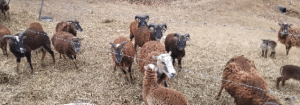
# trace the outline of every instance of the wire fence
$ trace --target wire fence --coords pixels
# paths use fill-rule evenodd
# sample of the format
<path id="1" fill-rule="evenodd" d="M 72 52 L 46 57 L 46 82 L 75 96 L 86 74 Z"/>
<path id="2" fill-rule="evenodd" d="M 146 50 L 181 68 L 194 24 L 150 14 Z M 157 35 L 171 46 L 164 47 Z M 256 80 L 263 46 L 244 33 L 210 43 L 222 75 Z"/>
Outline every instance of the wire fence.
<path id="1" fill-rule="evenodd" d="M 206 77 L 213 78 L 211 79 L 219 80 L 235 84 L 240 85 L 247 87 L 256 89 L 262 91 L 271 93 L 282 96 L 287 97 L 293 98 L 296 99 L 300 99 L 300 98 L 295 96 L 283 94 L 276 91 L 269 90 L 265 90 L 254 86 L 252 86 L 245 84 L 239 83 L 232 81 L 224 79 L 210 75 L 202 73 L 196 72 L 190 70 L 177 68 L 178 67 L 173 67 L 178 70 L 182 70 L 189 73 L 200 75 Z M 268 30 L 258 29 L 254 29 L 242 27 L 229 25 L 213 24 L 200 22 L 184 21 L 186 23 L 199 23 L 205 25 L 211 25 L 227 27 L 234 27 L 242 29 L 251 30 L 255 30 L 268 32 L 277 33 L 277 31 Z M 110 50 L 103 48 L 96 47 L 83 44 L 80 44 L 85 47 L 90 48 L 96 49 L 104 52 L 113 53 L 113 54 L 116 52 L 113 52 Z M 54 4 L 50 4 L 44 3 L 44 5 L 53 5 L 59 7 L 75 9 L 77 9 L 79 8 L 75 8 L 67 6 L 63 6 Z M 43 33 L 36 32 L 32 30 L 27 30 L 37 34 L 45 35 L 49 37 L 53 37 Z M 17 1 L 24 1 L 32 4 L 39 5 L 41 4 L 39 3 L 34 3 L 30 1 L 24 0 L 14 0 Z M 142 59 L 138 59 L 139 61 L 143 61 L 151 63 L 155 63 L 156 65 L 156 62 L 153 62 Z M 54 37 L 55 38 L 66 41 L 70 42 L 72 41 L 68 40 L 58 37 Z M 164 20 L 172 21 L 177 22 L 181 22 L 183 21 L 178 21 L 170 19 L 163 19 Z M 97 12 L 96 10 L 93 10 L 85 8 L 80 8 L 80 9 L 85 10 L 89 10 Z M 134 58 L 136 57 L 132 56 L 124 55 L 124 56 L 135 59 Z M 102 11 L 98 11 L 98 12 L 105 13 L 110 13 L 108 12 Z M 156 19 L 162 19 L 162 18 L 151 17 L 151 18 Z M 124 15 L 127 16 L 136 16 L 134 15 Z M 299 37 L 300 35 L 294 35 Z M 288 35 L 292 35 L 294 34 L 290 34 Z M 116 14 L 115 12 L 112 13 Z"/>

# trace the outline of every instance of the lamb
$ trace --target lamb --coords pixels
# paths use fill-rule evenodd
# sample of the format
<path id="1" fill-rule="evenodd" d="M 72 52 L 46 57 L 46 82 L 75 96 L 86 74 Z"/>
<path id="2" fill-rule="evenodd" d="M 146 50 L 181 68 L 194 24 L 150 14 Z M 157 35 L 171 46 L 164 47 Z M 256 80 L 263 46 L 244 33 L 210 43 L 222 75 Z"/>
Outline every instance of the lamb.
<path id="1" fill-rule="evenodd" d="M 188 102 L 184 95 L 178 91 L 161 86 L 157 84 L 157 72 L 159 71 L 157 67 L 156 66 L 152 64 L 148 64 L 147 66 L 144 66 L 145 71 L 146 70 L 144 74 L 143 87 L 143 98 L 144 102 L 148 105 L 188 105 Z"/>
<path id="2" fill-rule="evenodd" d="M 154 23 L 150 23 L 149 26 L 145 26 L 141 27 L 136 31 L 135 40 L 134 46 L 135 46 L 137 52 L 138 48 L 138 47 L 142 47 L 146 42 L 154 40 L 156 41 L 160 41 L 161 38 L 163 34 L 166 30 L 167 29 L 167 25 L 164 23 L 163 23 L 159 25 L 158 25 Z M 151 26 L 154 29 L 150 30 Z M 138 62 L 137 59 L 136 57 L 136 62 Z M 136 52 L 136 56 L 137 58 L 137 54 Z"/>
<path id="3" fill-rule="evenodd" d="M 5 34 L 6 35 L 11 35 L 11 34 L 8 28 L 4 26 L 0 26 L 0 38 L 3 38 Z M 0 48 L 2 49 L 3 53 L 4 56 L 5 54 L 8 58 L 7 47 L 7 41 L 6 40 L 4 41 L 0 40 Z"/>
<path id="4" fill-rule="evenodd" d="M 116 66 L 118 66 L 123 71 L 125 75 L 125 79 L 131 84 L 133 84 L 133 81 L 131 71 L 132 64 L 134 60 L 132 57 L 134 57 L 135 53 L 136 53 L 134 47 L 133 43 L 128 39 L 124 37 L 117 37 L 112 44 L 112 42 L 109 43 L 112 45 L 111 51 L 112 49 L 112 55 L 111 55 L 114 62 L 115 62 L 114 69 L 114 73 L 116 70 Z M 130 81 L 127 77 L 127 72 L 123 69 L 127 67 L 128 67 L 128 71 L 130 76 Z"/>
<path id="5" fill-rule="evenodd" d="M 260 47 L 261 47 L 262 51 L 262 57 L 268 58 L 267 57 L 268 50 L 271 50 L 271 55 L 269 56 L 275 58 L 275 52 L 276 54 L 275 48 L 277 45 L 277 43 L 275 41 L 267 39 L 262 39 L 263 42 L 262 43 Z"/>
<path id="6" fill-rule="evenodd" d="M 71 21 L 71 20 L 65 22 L 61 22 L 57 24 L 56 28 L 56 32 L 61 31 L 62 31 L 68 32 L 74 35 L 75 36 L 77 36 L 77 31 L 78 29 L 81 33 L 83 30 L 80 25 L 79 23 L 80 22 L 75 19 L 75 21 Z"/>
<path id="7" fill-rule="evenodd" d="M 282 86 L 286 85 L 285 84 L 285 81 L 290 79 L 291 78 L 296 80 L 300 80 L 300 68 L 299 66 L 291 65 L 285 65 L 280 68 L 281 76 L 282 77 L 278 77 L 276 81 L 276 88 L 279 89 L 279 84 L 281 80 L 282 82 Z"/>
<path id="8" fill-rule="evenodd" d="M 61 54 L 62 54 L 65 60 L 66 60 L 65 55 L 67 55 L 71 60 L 72 58 L 72 60 L 75 65 L 75 66 L 77 70 L 78 68 L 76 64 L 76 63 L 75 59 L 71 56 L 78 54 L 76 53 L 79 53 L 80 49 L 80 41 L 84 40 L 81 38 L 76 37 L 70 33 L 61 31 L 60 32 L 56 32 L 51 39 L 53 45 L 56 50 L 57 51 Z"/>
<path id="9" fill-rule="evenodd" d="M 243 56 L 237 56 L 230 59 L 227 63 L 224 70 L 223 71 L 223 78 L 221 79 L 227 80 L 232 82 L 230 82 L 222 81 L 221 89 L 216 97 L 217 101 L 218 100 L 224 87 L 227 92 L 233 97 L 234 97 L 234 102 L 238 105 L 246 105 L 244 104 L 251 105 L 259 105 L 266 104 L 269 102 L 280 104 L 272 95 L 269 95 L 267 91 L 264 91 L 256 89 L 257 88 L 268 90 L 268 88 L 267 84 L 265 80 L 258 71 L 255 66 L 253 61 L 246 58 L 242 55 Z M 246 87 L 239 84 L 241 84 L 245 84 L 253 87 Z M 234 83 L 241 83 L 237 84 L 236 84 Z"/>
<path id="10" fill-rule="evenodd" d="M 180 70 L 182 69 L 181 62 L 182 59 L 185 55 L 185 51 L 186 41 L 191 39 L 190 38 L 190 37 L 188 33 L 187 33 L 183 35 L 182 35 L 179 33 L 172 33 L 168 35 L 167 36 L 165 39 L 165 48 L 167 52 L 172 52 L 171 56 L 172 56 L 173 61 L 172 63 L 174 67 L 175 60 L 177 57 L 178 61 L 179 68 Z"/>
<path id="11" fill-rule="evenodd" d="M 6 1 L 7 0 L 1 0 L 0 9 L 5 16 L 5 20 L 6 19 L 6 15 L 5 12 L 7 11 L 8 16 L 9 14 L 9 10 L 8 12 L 9 8 L 9 7 L 10 0 L 9 1 L 7 4 Z"/>
<path id="12" fill-rule="evenodd" d="M 286 55 L 288 55 L 289 51 L 293 45 L 294 46 L 300 47 L 300 37 L 298 36 L 300 33 L 300 28 L 294 28 L 296 29 L 291 28 L 292 24 L 282 23 L 277 23 L 281 26 L 279 31 L 278 34 L 278 40 L 283 44 L 286 46 Z"/>
<path id="13" fill-rule="evenodd" d="M 160 84 L 164 83 L 164 86 L 167 87 L 167 85 L 166 80 L 169 78 L 173 78 L 176 74 L 176 72 L 171 62 L 172 60 L 171 56 L 169 55 L 173 52 L 166 53 L 166 52 L 163 46 L 160 42 L 156 41 L 150 41 L 146 43 L 145 44 L 140 52 L 141 53 L 139 57 L 139 58 L 144 59 L 138 63 L 140 71 L 140 72 L 144 74 L 145 71 L 144 66 L 149 65 L 147 64 L 155 63 L 155 65 L 159 68 L 157 76 L 158 80 L 157 82 Z"/>
<path id="14" fill-rule="evenodd" d="M 130 41 L 132 41 L 135 35 L 137 30 L 138 30 L 138 28 L 145 26 L 147 26 L 147 22 L 149 21 L 149 17 L 146 13 L 146 15 L 140 16 L 141 15 L 136 15 L 135 17 L 135 21 L 133 21 L 130 25 Z"/>
<path id="15" fill-rule="evenodd" d="M 9 44 L 10 48 L 10 51 L 14 54 L 17 59 L 17 70 L 19 70 L 19 64 L 21 60 L 22 57 L 26 56 L 27 60 L 27 61 L 30 65 L 31 69 L 31 74 L 33 74 L 33 68 L 31 62 L 31 51 L 34 50 L 41 48 L 43 49 L 42 52 L 43 53 L 42 57 L 42 61 L 44 60 L 46 52 L 45 50 L 46 50 L 51 54 L 53 59 L 53 63 L 55 64 L 55 60 L 53 51 L 51 49 L 51 43 L 49 38 L 46 32 L 44 32 L 42 27 L 40 23 L 36 22 L 32 22 L 29 26 L 29 27 L 26 31 L 19 33 L 14 36 L 10 35 L 6 35 L 2 38 L 2 42 L 3 42 L 8 39 L 12 39 L 11 40 Z"/>

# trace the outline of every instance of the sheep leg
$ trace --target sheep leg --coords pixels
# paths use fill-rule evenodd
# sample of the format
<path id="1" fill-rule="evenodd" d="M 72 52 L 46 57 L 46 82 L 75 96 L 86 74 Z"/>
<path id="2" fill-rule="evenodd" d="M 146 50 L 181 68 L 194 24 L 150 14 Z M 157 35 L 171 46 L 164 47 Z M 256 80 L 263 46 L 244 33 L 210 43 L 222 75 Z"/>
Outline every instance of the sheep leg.
<path id="1" fill-rule="evenodd" d="M 53 59 L 53 63 L 55 64 L 55 58 L 54 53 L 51 49 L 50 45 L 48 46 L 43 46 L 43 48 L 47 50 L 51 55 Z M 44 53 L 43 56 L 45 56 Z"/>
<path id="2" fill-rule="evenodd" d="M 167 80 L 163 80 L 164 86 L 167 87 L 168 87 L 166 81 Z"/>
<path id="3" fill-rule="evenodd" d="M 136 63 L 138 63 L 138 54 L 137 49 L 138 51 L 138 47 L 135 43 L 136 53 Z"/>
<path id="4" fill-rule="evenodd" d="M 66 58 L 64 54 L 63 56 L 66 61 L 68 60 Z"/>
<path id="5" fill-rule="evenodd" d="M 132 66 L 131 64 L 128 68 L 128 70 L 130 77 L 131 84 L 134 84 L 132 77 L 131 66 Z"/>
<path id="6" fill-rule="evenodd" d="M 125 74 L 125 78 L 126 80 L 130 85 L 131 87 L 131 84 L 128 78 L 127 77 L 127 72 L 122 68 L 123 73 Z"/>
<path id="7" fill-rule="evenodd" d="M 115 61 L 114 69 L 113 74 L 116 70 L 116 67 L 117 63 Z"/>
<path id="8" fill-rule="evenodd" d="M 287 56 L 291 47 L 291 45 L 286 45 L 286 54 Z"/>
<path id="9" fill-rule="evenodd" d="M 6 20 L 6 15 L 4 9 L 3 8 L 2 12 L 4 15 Z"/>
<path id="10" fill-rule="evenodd" d="M 289 79 L 290 78 L 285 78 L 284 76 L 281 80 L 282 82 L 282 86 L 286 85 L 285 84 L 285 81 Z"/>
<path id="11" fill-rule="evenodd" d="M 275 52 L 271 52 L 270 58 L 271 57 L 275 58 Z"/>
<path id="12" fill-rule="evenodd" d="M 71 60 L 72 58 L 72 60 L 75 65 L 76 69 L 78 69 L 77 64 L 76 66 L 76 62 L 72 56 L 73 55 L 67 54 L 66 54 Z M 63 56 L 64 56 L 64 55 L 63 54 Z"/>
<path id="13" fill-rule="evenodd" d="M 131 32 L 130 34 L 130 41 L 132 41 L 134 37 L 134 36 Z"/>
<path id="14" fill-rule="evenodd" d="M 41 59 L 43 63 L 45 57 L 46 51 L 42 51 L 42 58 Z"/>
<path id="15" fill-rule="evenodd" d="M 267 54 L 268 50 L 266 50 L 265 53 L 264 57 L 265 55 L 265 58 L 267 58 Z"/>
<path id="16" fill-rule="evenodd" d="M 31 61 L 31 52 L 26 52 L 25 55 L 27 59 L 27 61 L 30 65 L 31 69 L 31 74 L 33 74 L 33 69 Z"/>
<path id="17" fill-rule="evenodd" d="M 158 82 L 157 80 L 158 84 L 160 84 L 164 83 L 164 86 L 167 87 L 167 85 L 165 81 L 168 77 L 164 74 L 163 74 L 159 77 L 158 78 Z"/>
<path id="18" fill-rule="evenodd" d="M 220 90 L 217 96 L 216 95 L 216 100 L 219 100 L 219 98 L 221 95 L 223 88 L 224 88 L 223 85 L 222 85 Z"/>
<path id="19" fill-rule="evenodd" d="M 19 66 L 21 59 L 22 58 L 17 58 L 17 73 L 19 70 Z"/>
<path id="20" fill-rule="evenodd" d="M 173 56 L 172 59 L 173 57 L 172 61 L 173 67 L 175 63 L 175 58 Z"/>
<path id="21" fill-rule="evenodd" d="M 61 53 L 60 55 L 60 59 L 63 59 L 61 57 Z"/>
<path id="22" fill-rule="evenodd" d="M 179 59 L 178 60 L 179 70 L 183 69 L 182 68 L 181 64 L 182 58 L 181 58 Z"/>
<path id="23" fill-rule="evenodd" d="M 282 79 L 282 77 L 278 77 L 276 81 L 276 88 L 279 89 L 279 84 Z"/>
<path id="24" fill-rule="evenodd" d="M 262 57 L 264 57 L 264 50 L 262 50 Z"/>

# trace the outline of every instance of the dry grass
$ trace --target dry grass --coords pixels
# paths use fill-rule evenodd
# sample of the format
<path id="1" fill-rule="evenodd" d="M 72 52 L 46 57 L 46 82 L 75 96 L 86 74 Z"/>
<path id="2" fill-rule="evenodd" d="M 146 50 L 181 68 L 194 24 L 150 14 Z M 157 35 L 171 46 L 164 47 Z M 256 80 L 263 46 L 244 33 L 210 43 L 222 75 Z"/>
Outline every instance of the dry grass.
<path id="1" fill-rule="evenodd" d="M 52 1 L 45 1 L 46 4 L 58 4 L 78 8 L 89 8 L 89 10 L 68 9 L 51 5 L 46 5 L 43 9 L 43 15 L 50 16 L 54 18 L 53 22 L 46 22 L 40 21 L 45 31 L 51 36 L 54 34 L 56 24 L 60 21 L 77 18 L 83 28 L 83 32 L 78 34 L 78 36 L 84 38 L 83 44 L 100 48 L 108 49 L 110 47 L 109 43 L 119 36 L 129 37 L 129 25 L 135 18 L 130 15 L 143 14 L 148 14 L 152 17 L 185 21 L 192 21 L 223 24 L 270 30 L 270 26 L 277 31 L 279 28 L 277 21 L 286 21 L 294 24 L 293 26 L 299 26 L 299 18 L 292 16 L 285 17 L 276 10 L 276 6 L 279 4 L 299 12 L 296 8 L 299 8 L 299 1 L 293 1 L 294 5 L 289 5 L 289 3 L 283 0 L 276 1 L 268 0 L 245 0 L 241 1 L 223 0 L 203 0 L 199 1 L 193 0 L 186 0 L 174 1 L 169 4 L 154 5 L 150 6 L 131 4 L 126 1 L 83 0 L 85 1 L 71 0 L 54 0 Z M 139 71 L 136 64 L 133 65 L 133 75 L 135 84 L 131 87 L 126 83 L 123 73 L 119 70 L 113 74 L 113 63 L 111 58 L 108 53 L 99 49 L 83 48 L 85 51 L 78 55 L 78 71 L 72 62 L 59 59 L 58 54 L 55 50 L 56 65 L 52 64 L 52 59 L 49 53 L 47 53 L 44 63 L 40 63 L 41 55 L 32 54 L 32 62 L 34 70 L 34 75 L 30 75 L 30 68 L 24 57 L 21 61 L 20 71 L 16 73 L 16 59 L 10 52 L 8 58 L 5 56 L 0 57 L 0 104 L 26 105 L 39 104 L 64 104 L 78 101 L 92 103 L 100 105 L 113 104 L 113 105 L 126 104 L 134 105 L 139 104 L 144 104 L 142 98 L 142 75 Z M 218 26 L 207 26 L 199 24 L 187 24 L 183 22 L 176 22 L 150 18 L 150 22 L 160 23 L 165 22 L 168 27 L 167 31 L 164 35 L 175 32 L 182 33 L 189 33 L 191 37 L 191 41 L 187 42 L 186 55 L 183 59 L 182 64 L 183 68 L 191 71 L 210 75 L 221 78 L 225 63 L 234 56 L 239 55 L 244 55 L 248 58 L 254 61 L 257 68 L 268 83 L 269 89 L 275 90 L 275 79 L 280 75 L 279 69 L 282 65 L 291 64 L 299 65 L 300 53 L 298 48 L 292 48 L 288 56 L 285 55 L 285 46 L 277 41 L 277 33 L 273 33 Z M 184 94 L 190 104 L 212 105 L 213 104 L 233 104 L 233 99 L 223 90 L 220 100 L 215 100 L 214 98 L 220 88 L 221 81 L 188 72 L 181 71 L 172 79 L 168 81 L 169 88 L 175 89 Z M 37 21 L 40 5 L 33 5 L 23 1 L 11 1 L 10 20 L 4 20 L 0 19 L 0 24 L 8 27 L 14 35 L 26 29 L 31 22 Z M 275 40 L 278 44 L 276 51 L 276 59 L 267 58 L 267 59 L 261 57 L 261 50 L 259 46 L 263 38 Z M 281 87 L 277 92 L 300 97 L 299 81 L 288 80 L 285 87 Z M 284 99 L 287 97 L 274 95 L 283 104 L 290 104 Z M 40 3 L 40 0 L 31 0 L 35 3 Z M 294 100 L 296 104 L 299 104 L 299 100 Z"/>

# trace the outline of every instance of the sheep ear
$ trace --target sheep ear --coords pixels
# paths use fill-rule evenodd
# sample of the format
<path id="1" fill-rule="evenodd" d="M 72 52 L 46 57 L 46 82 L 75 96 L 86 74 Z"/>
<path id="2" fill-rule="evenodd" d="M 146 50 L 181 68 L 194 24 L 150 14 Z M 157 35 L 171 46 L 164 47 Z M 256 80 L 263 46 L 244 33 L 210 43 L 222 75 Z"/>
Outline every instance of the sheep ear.
<path id="1" fill-rule="evenodd" d="M 169 54 L 170 56 L 172 53 L 172 51 L 170 51 Z"/>
<path id="2" fill-rule="evenodd" d="M 158 57 L 153 55 L 152 58 L 157 60 L 158 58 Z"/>

